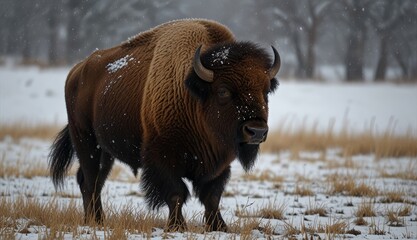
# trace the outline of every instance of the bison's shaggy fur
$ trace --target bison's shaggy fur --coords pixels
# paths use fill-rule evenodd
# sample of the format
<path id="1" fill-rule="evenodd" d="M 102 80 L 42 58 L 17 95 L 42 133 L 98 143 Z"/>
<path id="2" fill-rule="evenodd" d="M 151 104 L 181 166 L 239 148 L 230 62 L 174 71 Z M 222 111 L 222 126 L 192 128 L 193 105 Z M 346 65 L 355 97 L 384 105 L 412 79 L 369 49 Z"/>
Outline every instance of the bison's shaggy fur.
<path id="1" fill-rule="evenodd" d="M 267 93 L 274 91 L 278 84 L 274 77 L 279 67 L 279 57 L 274 48 L 275 58 L 274 65 L 266 52 L 252 43 L 236 41 L 230 31 L 221 24 L 206 20 L 181 20 L 167 23 L 140 34 L 127 42 L 110 49 L 97 51 L 73 68 L 68 75 L 65 90 L 68 119 L 68 124 L 56 138 L 50 156 L 50 169 L 55 186 L 61 186 L 75 150 L 80 163 L 77 178 L 82 194 L 86 217 L 101 222 L 104 217 L 100 197 L 100 193 L 115 158 L 129 165 L 136 175 L 139 168 L 143 169 L 141 182 L 147 201 L 154 209 L 167 204 L 170 211 L 168 225 L 169 230 L 184 230 L 186 226 L 180 210 L 190 194 L 182 178 L 187 178 L 192 182 L 195 193 L 204 205 L 207 230 L 227 230 L 218 208 L 220 198 L 230 174 L 230 163 L 237 157 L 246 171 L 253 165 L 261 142 L 266 139 L 268 114 Z"/>

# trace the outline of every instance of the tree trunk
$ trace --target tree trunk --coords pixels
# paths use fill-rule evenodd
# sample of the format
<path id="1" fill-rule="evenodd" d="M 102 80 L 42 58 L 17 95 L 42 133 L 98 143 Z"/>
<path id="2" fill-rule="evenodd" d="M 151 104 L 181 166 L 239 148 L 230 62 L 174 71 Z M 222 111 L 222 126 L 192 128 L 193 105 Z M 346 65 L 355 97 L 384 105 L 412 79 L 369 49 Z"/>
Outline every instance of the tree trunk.
<path id="1" fill-rule="evenodd" d="M 363 59 L 365 40 L 364 33 L 360 31 L 356 32 L 352 31 L 349 35 L 348 40 L 347 51 L 345 60 L 346 76 L 346 80 L 351 82 L 358 81 L 363 81 L 364 77 L 363 71 L 364 59 Z"/>
<path id="2" fill-rule="evenodd" d="M 401 69 L 402 75 L 403 78 L 406 79 L 408 78 L 408 71 L 406 62 L 403 60 L 401 54 L 399 50 L 394 52 L 393 53 L 394 59 L 395 59 Z"/>
<path id="3" fill-rule="evenodd" d="M 407 76 L 409 81 L 412 82 L 417 82 L 417 50 L 415 49 L 413 49 L 414 53 L 410 58 L 409 61 L 408 74 Z"/>
<path id="4" fill-rule="evenodd" d="M 58 52 L 58 45 L 57 47 L 58 42 L 58 38 L 57 36 L 58 32 L 57 27 L 58 26 L 57 19 L 57 13 L 58 9 L 54 6 L 56 6 L 55 2 L 52 2 L 53 6 L 51 6 L 48 13 L 49 19 L 48 23 L 49 29 L 49 47 L 48 58 L 49 64 L 54 65 L 56 65 L 58 60 L 58 55 L 57 50 Z"/>
<path id="5" fill-rule="evenodd" d="M 68 11 L 70 12 L 68 21 L 67 30 L 67 39 L 66 54 L 67 62 L 72 63 L 80 59 L 81 46 L 80 43 L 80 25 L 81 20 L 80 20 L 82 16 L 80 7 L 83 1 L 77 0 L 68 1 Z"/>
<path id="6" fill-rule="evenodd" d="M 379 57 L 377 66 L 374 79 L 376 81 L 381 82 L 385 81 L 385 77 L 387 68 L 387 63 L 388 47 L 386 34 L 384 34 L 382 33 L 380 37 L 380 46 Z"/>
<path id="7" fill-rule="evenodd" d="M 301 45 L 298 33 L 295 30 L 292 35 L 293 44 L 295 49 L 296 57 L 297 61 L 297 65 L 295 75 L 298 78 L 304 78 L 306 77 L 305 72 L 305 64 L 304 57 L 302 52 Z"/>
<path id="8" fill-rule="evenodd" d="M 313 79 L 314 75 L 315 62 L 315 58 L 314 47 L 316 43 L 316 39 L 317 27 L 315 22 L 313 22 L 311 27 L 308 32 L 307 54 L 306 76 L 307 78 L 312 79 Z"/>
<path id="9" fill-rule="evenodd" d="M 364 81 L 364 64 L 365 45 L 367 29 L 366 25 L 367 23 L 367 16 L 364 11 L 360 11 L 360 9 L 367 9 L 370 2 L 362 0 L 355 0 L 350 2 L 346 1 L 342 1 L 348 14 L 347 23 L 347 31 L 348 31 L 346 52 L 345 59 L 345 67 L 346 81 L 351 82 Z"/>
<path id="10" fill-rule="evenodd" d="M 23 62 L 29 61 L 32 60 L 31 48 L 30 33 L 29 24 L 25 24 L 23 28 L 22 39 L 23 43 L 22 54 Z"/>

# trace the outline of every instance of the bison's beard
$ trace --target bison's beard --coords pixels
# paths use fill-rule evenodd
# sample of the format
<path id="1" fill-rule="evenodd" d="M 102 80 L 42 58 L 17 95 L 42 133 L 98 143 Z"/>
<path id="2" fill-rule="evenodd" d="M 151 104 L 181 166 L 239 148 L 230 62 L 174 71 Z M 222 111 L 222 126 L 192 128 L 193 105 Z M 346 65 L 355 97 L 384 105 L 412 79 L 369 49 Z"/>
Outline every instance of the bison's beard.
<path id="1" fill-rule="evenodd" d="M 239 144 L 238 145 L 238 149 L 237 156 L 241 164 L 245 171 L 249 171 L 252 167 L 253 166 L 258 154 L 259 146 L 258 144 L 249 144 L 241 143 Z"/>

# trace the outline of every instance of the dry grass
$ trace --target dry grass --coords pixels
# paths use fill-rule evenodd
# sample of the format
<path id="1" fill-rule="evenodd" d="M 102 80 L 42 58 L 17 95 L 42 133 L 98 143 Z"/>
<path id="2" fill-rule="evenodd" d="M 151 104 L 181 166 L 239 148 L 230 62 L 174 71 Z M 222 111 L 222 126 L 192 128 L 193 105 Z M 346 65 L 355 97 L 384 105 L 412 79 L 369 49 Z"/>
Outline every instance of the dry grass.
<path id="1" fill-rule="evenodd" d="M 359 218 L 362 217 L 375 217 L 376 215 L 375 205 L 371 202 L 370 201 L 366 202 L 364 200 L 358 207 L 354 214 L 355 216 Z"/>
<path id="2" fill-rule="evenodd" d="M 11 155 L 18 160 L 12 161 L 8 160 L 8 154 L 5 150 L 0 156 L 0 178 L 20 177 L 22 178 L 31 179 L 35 177 L 49 177 L 50 175 L 48 168 L 46 159 L 42 158 L 34 158 L 31 156 L 32 150 L 33 150 L 31 146 L 23 146 L 23 147 L 19 149 Z M 138 182 L 138 178 L 134 176 L 130 168 L 126 166 L 119 162 L 116 162 L 113 167 L 111 172 L 107 180 L 126 182 Z M 68 172 L 68 176 L 72 176 L 75 175 L 78 168 L 78 164 L 76 160 Z"/>
<path id="3" fill-rule="evenodd" d="M 412 207 L 409 205 L 404 205 L 402 206 L 397 210 L 398 214 L 398 216 L 402 216 L 402 217 L 406 216 L 410 216 L 412 211 Z"/>
<path id="4" fill-rule="evenodd" d="M 12 162 L 7 161 L 8 156 L 6 151 L 0 155 L 0 178 L 17 177 L 21 177 L 30 179 L 37 176 L 49 176 L 49 171 L 47 170 L 46 161 L 43 159 L 33 159 L 29 160 L 31 152 L 31 147 L 24 147 L 23 149 L 16 153 L 18 159 Z M 29 162 L 32 164 L 27 164 Z"/>
<path id="5" fill-rule="evenodd" d="M 120 206 L 105 203 L 106 218 L 102 224 L 98 225 L 93 222 L 84 223 L 82 207 L 73 200 L 59 202 L 56 198 L 45 201 L 34 198 L 26 198 L 21 196 L 14 199 L 0 198 L 0 211 L 2 215 L 0 218 L 0 239 L 15 239 L 16 233 L 27 234 L 37 234 L 39 239 L 61 239 L 70 237 L 83 239 L 88 238 L 96 239 L 104 237 L 104 239 L 127 239 L 133 236 L 143 238 L 150 238 L 153 234 L 156 228 L 161 229 L 166 229 L 166 219 L 158 214 L 152 213 L 147 213 L 131 203 Z M 275 235 L 274 228 L 271 224 L 261 222 L 262 218 L 267 216 L 260 216 L 260 218 L 252 218 L 242 217 L 229 225 L 229 233 L 234 233 L 238 235 L 240 239 L 251 239 L 252 230 L 258 230 L 267 236 Z M 198 214 L 187 219 L 187 239 L 196 239 L 198 234 L 205 234 L 204 225 L 202 222 L 201 216 Z M 285 205 L 279 204 L 267 206 L 271 209 L 265 208 L 266 214 L 276 213 L 280 211 L 282 215 L 285 211 Z M 168 232 L 163 232 L 161 238 L 171 238 L 176 236 Z M 104 235 L 99 235 L 98 230 Z M 273 218 L 279 218 L 276 214 Z"/>
<path id="6" fill-rule="evenodd" d="M 369 130 L 361 133 L 355 133 L 349 130 L 347 125 L 342 131 L 338 132 L 334 131 L 334 122 L 331 123 L 326 131 L 321 131 L 317 130 L 317 124 L 309 128 L 303 127 L 295 130 L 283 121 L 278 127 L 276 131 L 270 134 L 267 141 L 262 146 L 262 150 L 268 152 L 279 152 L 285 150 L 290 150 L 293 159 L 298 159 L 300 156 L 300 151 L 313 151 L 322 152 L 321 156 L 325 156 L 326 150 L 330 148 L 338 148 L 342 149 L 341 155 L 347 157 L 354 155 L 374 153 L 376 158 L 409 156 L 412 157 L 417 157 L 417 137 L 411 133 L 401 136 L 394 134 L 394 124 L 389 124 L 386 131 L 382 133 L 376 133 L 372 125 Z M 52 140 L 63 127 L 55 123 L 36 123 L 36 124 L 19 121 L 20 122 L 0 124 L 0 140 L 8 136 L 14 139 L 19 139 L 25 137 Z"/>
<path id="7" fill-rule="evenodd" d="M 256 218 L 273 219 L 284 220 L 285 218 L 285 214 L 287 207 L 288 206 L 284 203 L 270 203 L 265 206 L 258 209 L 252 210 L 248 209 L 250 205 L 244 206 L 237 206 L 235 211 L 235 215 L 240 218 Z"/>
<path id="8" fill-rule="evenodd" d="M 284 181 L 284 177 L 277 175 L 271 171 L 269 170 L 265 170 L 259 173 L 255 173 L 251 172 L 252 173 L 246 173 L 242 175 L 242 179 L 246 180 L 247 181 L 260 181 L 262 182 L 267 181 L 275 183 L 281 183 Z"/>
<path id="9" fill-rule="evenodd" d="M 0 158 L 0 178 L 6 178 L 19 177 L 29 179 L 36 177 L 49 177 L 50 175 L 47 164 L 45 159 L 39 160 L 33 160 L 29 161 L 24 158 L 15 162 L 6 161 L 6 156 L 3 154 Z M 78 164 L 74 164 L 69 170 L 68 175 L 75 175 L 77 168 Z M 27 163 L 30 162 L 30 164 Z"/>
<path id="10" fill-rule="evenodd" d="M 404 217 L 409 216 L 410 216 L 412 211 L 412 207 L 409 205 L 402 205 L 400 206 L 399 206 L 387 208 L 385 215 L 385 218 L 386 216 L 388 226 L 397 227 L 401 227 L 405 225 L 405 222 Z"/>
<path id="11" fill-rule="evenodd" d="M 399 227 L 400 227 L 404 226 L 404 219 L 397 213 L 400 211 L 392 209 L 388 209 L 386 213 L 387 222 L 388 226 Z"/>
<path id="12" fill-rule="evenodd" d="M 381 168 L 379 171 L 380 172 L 380 176 L 384 178 L 396 178 L 400 179 L 417 181 L 417 163 L 414 161 L 409 160 L 411 161 L 401 169 L 397 170 L 394 172 L 388 172 L 385 168 Z"/>
<path id="13" fill-rule="evenodd" d="M 355 224 L 359 226 L 364 226 L 368 225 L 367 221 L 363 218 L 365 217 L 359 216 L 361 217 L 357 217 L 354 221 Z"/>
<path id="14" fill-rule="evenodd" d="M 374 235 L 385 235 L 386 233 L 386 231 L 384 229 L 384 225 L 380 223 L 375 222 L 375 221 L 373 218 L 372 221 L 369 226 L 369 234 Z M 382 225 L 382 227 L 379 226 Z"/>
<path id="15" fill-rule="evenodd" d="M 378 191 L 376 187 L 370 186 L 363 182 L 358 183 L 353 176 L 344 176 L 336 173 L 328 176 L 327 180 L 329 183 L 330 188 L 328 193 L 332 195 L 338 194 L 342 194 L 350 196 L 361 197 L 374 197 L 378 195 Z"/>
<path id="16" fill-rule="evenodd" d="M 0 232 L 0 239 L 10 239 L 7 237 L 14 236 L 14 232 L 23 233 L 37 233 L 41 239 L 55 239 L 63 238 L 63 234 L 70 234 L 75 238 L 84 238 L 82 234 L 89 234 L 93 237 L 97 229 L 103 231 L 106 239 L 126 239 L 127 234 L 140 234 L 146 237 L 151 235 L 154 227 L 164 228 L 166 222 L 156 214 L 146 214 L 129 204 L 118 209 L 113 206 L 107 210 L 106 219 L 103 224 L 99 226 L 92 222 L 88 223 L 88 227 L 79 227 L 84 225 L 82 208 L 72 201 L 60 204 L 54 199 L 45 202 L 32 198 L 19 197 L 10 201 L 3 198 L 0 201 L 0 212 L 2 212 L 2 217 L 0 223 L 0 228 L 4 232 Z M 48 228 L 47 232 L 44 227 Z M 20 223 L 24 220 L 24 224 Z"/>
<path id="17" fill-rule="evenodd" d="M 64 204 L 59 205 L 55 199 L 50 200 L 45 203 L 33 198 L 26 198 L 22 196 L 15 199 L 9 200 L 5 198 L 1 198 L 0 203 L 0 211 L 6 220 L 1 222 L 0 226 L 5 227 L 10 224 L 19 231 L 25 228 L 27 228 L 33 225 L 51 227 L 51 229 L 59 229 L 62 231 L 68 232 L 68 228 L 75 230 L 78 226 L 83 224 L 82 220 L 83 216 L 79 208 L 74 201 Z M 24 226 L 20 226 L 18 222 L 19 219 L 27 219 L 28 221 Z"/>
<path id="18" fill-rule="evenodd" d="M 304 214 L 307 215 L 319 215 L 321 217 L 327 217 L 328 212 L 323 204 L 319 204 L 315 203 L 316 204 L 309 204 L 309 206 L 305 212 Z"/>
<path id="19" fill-rule="evenodd" d="M 261 208 L 258 212 L 258 214 L 257 216 L 262 218 L 269 219 L 275 219 L 282 220 L 286 219 L 285 216 L 285 214 L 287 206 L 285 203 L 280 203 L 282 204 L 270 204 L 265 207 Z"/>
<path id="20" fill-rule="evenodd" d="M 268 236 L 274 235 L 276 234 L 273 229 L 273 228 L 274 227 L 269 224 L 262 224 L 260 219 L 252 218 L 240 218 L 237 220 L 229 226 L 229 230 L 227 230 L 231 233 L 236 234 L 236 236 L 231 236 L 230 239 L 236 238 L 237 239 L 253 239 L 252 232 L 252 230 L 258 230 Z M 208 239 L 217 239 L 213 237 L 211 238 Z"/>
<path id="21" fill-rule="evenodd" d="M 338 220 L 334 222 L 330 222 L 329 224 L 325 224 L 327 225 L 320 227 L 324 230 L 321 230 L 319 227 L 319 232 L 325 232 L 328 237 L 328 239 L 333 239 L 339 234 L 345 234 L 347 231 L 349 226 L 347 222 L 339 220 Z"/>
<path id="22" fill-rule="evenodd" d="M 315 223 L 306 225 L 305 222 L 302 222 L 299 227 L 293 225 L 292 223 L 284 222 L 284 237 L 291 239 L 299 239 L 299 237 L 295 237 L 295 235 L 301 235 L 303 239 L 319 239 L 317 233 L 325 233 L 327 239 L 335 239 L 339 235 L 346 234 L 355 230 L 348 230 L 348 226 L 349 226 L 348 222 L 340 220 L 334 220 L 330 219 L 328 224 L 319 224 Z"/>
<path id="23" fill-rule="evenodd" d="M 385 196 L 379 201 L 382 203 L 393 203 L 395 202 L 400 203 L 405 202 L 404 195 L 405 195 L 404 192 L 400 191 L 389 191 L 384 194 Z"/>
<path id="24" fill-rule="evenodd" d="M 6 137 L 10 137 L 14 139 L 20 139 L 25 137 L 30 138 L 35 138 L 49 140 L 53 140 L 54 138 L 63 127 L 55 123 L 54 124 L 46 123 L 38 123 L 34 124 L 21 121 L 11 123 L 2 123 L 0 126 L 0 141 Z"/>
<path id="25" fill-rule="evenodd" d="M 294 195 L 298 195 L 302 197 L 307 196 L 313 196 L 315 195 L 314 191 L 310 188 L 309 187 L 309 186 L 302 185 L 299 183 L 298 183 L 295 188 L 294 192 L 293 193 Z"/>
<path id="26" fill-rule="evenodd" d="M 352 159 L 352 156 L 345 156 L 342 161 L 339 161 L 335 159 L 327 159 L 325 168 L 330 169 L 341 169 L 339 168 L 348 169 L 356 169 L 360 167 L 359 165 L 355 163 Z"/>
<path id="27" fill-rule="evenodd" d="M 7 164 L 7 162 L 1 160 L 0 165 L 0 177 L 2 178 L 19 177 L 30 179 L 41 176 L 43 177 L 47 177 L 49 176 L 49 172 L 47 168 L 44 164 L 39 164 L 39 165 L 35 163 L 33 166 L 27 166 L 20 164 Z"/>
<path id="28" fill-rule="evenodd" d="M 417 157 L 417 137 L 412 134 L 413 131 L 409 131 L 410 133 L 405 135 L 398 135 L 394 134 L 395 127 L 392 121 L 387 127 L 385 132 L 379 133 L 374 130 L 375 128 L 373 123 L 366 132 L 356 133 L 350 130 L 347 124 L 339 133 L 334 130 L 334 121 L 330 123 L 327 131 L 319 131 L 316 124 L 310 128 L 302 127 L 294 130 L 292 126 L 283 121 L 274 133 L 269 134 L 268 139 L 262 146 L 262 150 L 266 152 L 278 152 L 286 150 L 290 151 L 292 158 L 298 159 L 300 151 L 313 151 L 324 152 L 330 148 L 340 148 L 342 152 L 341 155 L 346 157 L 354 155 L 365 154 L 375 154 L 376 159 L 388 157 L 402 157 L 406 156 Z"/>

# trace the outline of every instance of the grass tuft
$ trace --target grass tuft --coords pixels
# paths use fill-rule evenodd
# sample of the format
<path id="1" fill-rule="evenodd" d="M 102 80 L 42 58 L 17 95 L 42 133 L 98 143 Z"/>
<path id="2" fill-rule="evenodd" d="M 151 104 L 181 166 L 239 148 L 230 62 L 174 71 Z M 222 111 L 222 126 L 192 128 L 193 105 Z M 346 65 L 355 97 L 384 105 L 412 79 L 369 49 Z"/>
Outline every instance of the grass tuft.
<path id="1" fill-rule="evenodd" d="M 307 215 L 319 215 L 321 217 L 327 217 L 328 212 L 327 211 L 324 205 L 316 204 L 310 204 L 310 205 L 307 210 L 306 210 L 304 214 Z"/>
<path id="2" fill-rule="evenodd" d="M 355 216 L 359 218 L 362 217 L 374 217 L 376 216 L 375 205 L 369 201 L 370 202 L 362 202 L 358 207 L 354 214 Z"/>
<path id="3" fill-rule="evenodd" d="M 257 174 L 255 173 L 246 173 L 242 175 L 242 178 L 247 181 L 259 181 L 264 182 L 266 181 L 276 183 L 281 183 L 284 181 L 284 177 L 277 175 L 271 171 L 269 170 L 264 170 Z"/>
<path id="4" fill-rule="evenodd" d="M 248 207 L 250 206 L 237 206 L 235 213 L 236 216 L 242 218 L 256 218 L 273 219 L 284 220 L 285 218 L 285 214 L 287 206 L 285 203 L 270 203 L 265 206 L 255 210 L 249 210 Z"/>
<path id="5" fill-rule="evenodd" d="M 360 216 L 358 217 L 354 220 L 354 222 L 355 224 L 359 226 L 367 226 L 368 224 L 368 222 L 363 218 L 365 217 Z"/>
<path id="6" fill-rule="evenodd" d="M 404 193 L 399 191 L 388 191 L 390 192 L 386 192 L 384 197 L 379 201 L 382 203 L 400 203 L 405 202 L 404 195 Z"/>
<path id="7" fill-rule="evenodd" d="M 380 169 L 380 176 L 384 178 L 396 178 L 400 179 L 417 181 L 417 164 L 415 161 L 411 161 L 406 165 L 404 165 L 404 167 L 400 169 L 398 169 L 394 172 L 389 172 L 385 169 Z"/>
<path id="8" fill-rule="evenodd" d="M 350 196 L 361 197 L 374 197 L 378 195 L 378 191 L 377 188 L 368 185 L 363 182 L 357 183 L 353 176 L 349 175 L 350 176 L 344 176 L 336 173 L 328 176 L 327 180 L 329 183 L 330 188 L 328 193 L 332 195 L 338 194 L 342 194 Z"/>
<path id="9" fill-rule="evenodd" d="M 293 194 L 296 195 L 298 195 L 302 197 L 307 196 L 313 196 L 315 195 L 314 191 L 310 188 L 304 185 L 297 184 L 296 186 Z"/>

